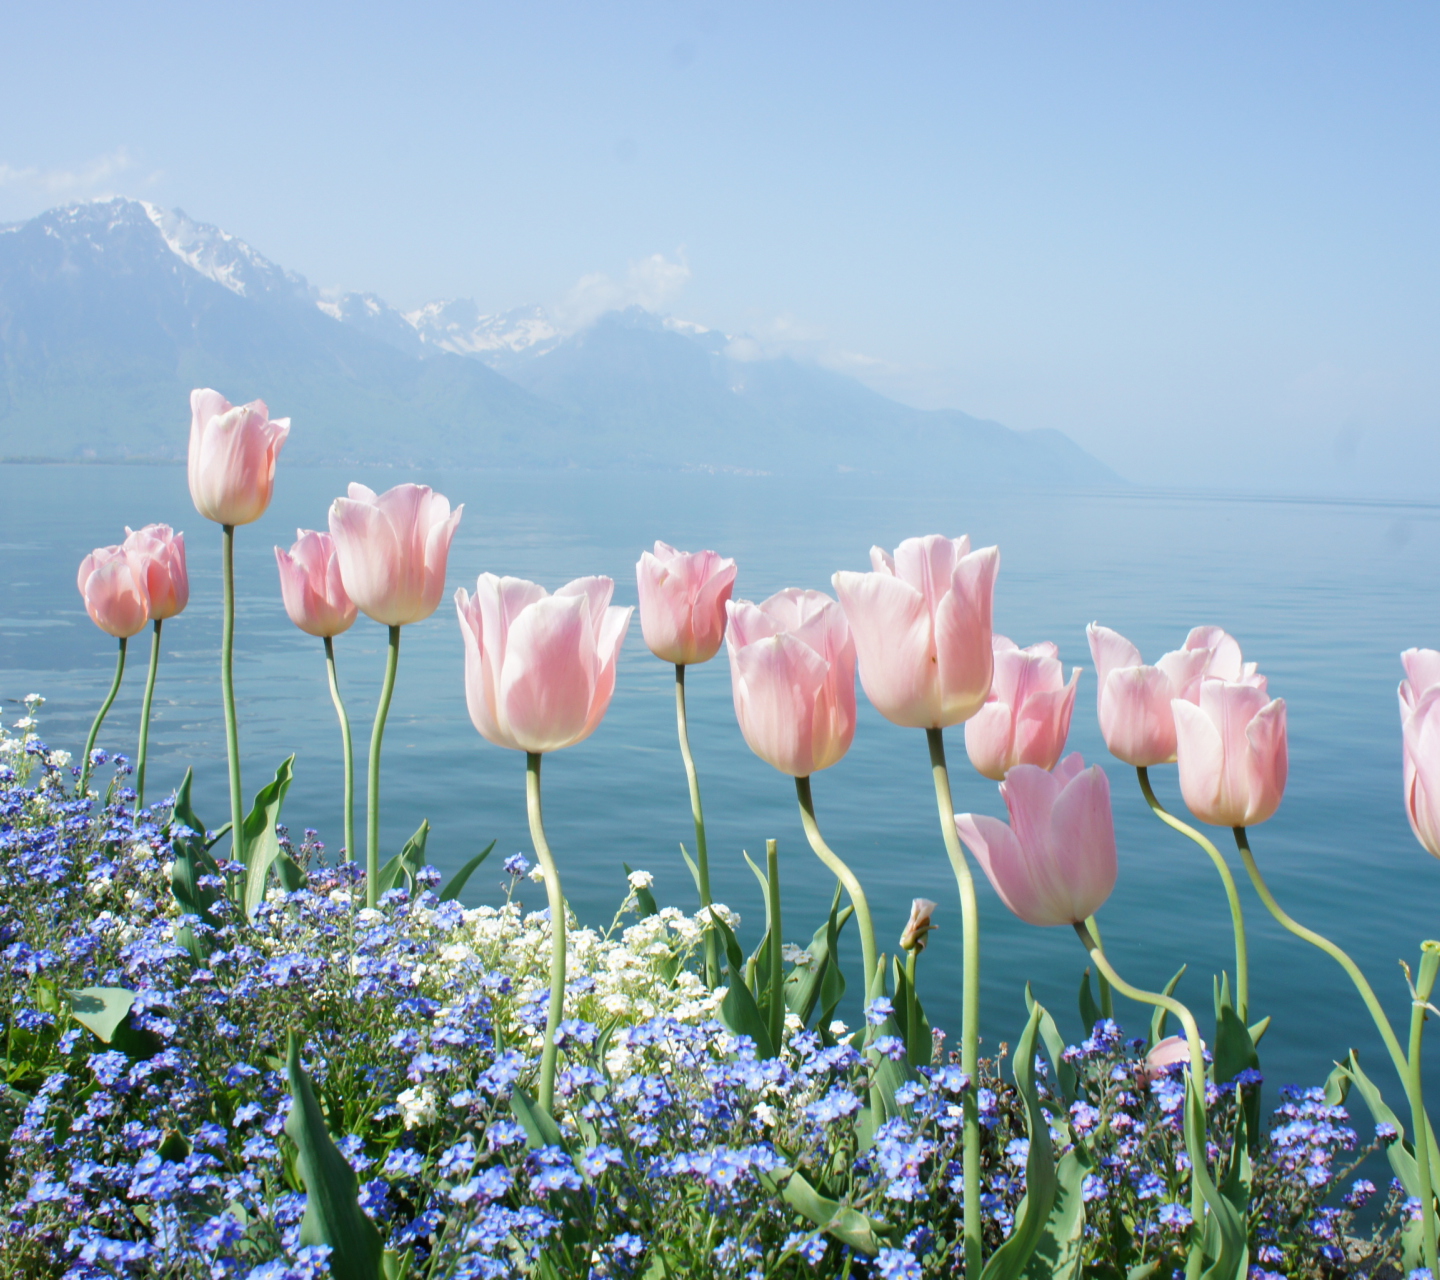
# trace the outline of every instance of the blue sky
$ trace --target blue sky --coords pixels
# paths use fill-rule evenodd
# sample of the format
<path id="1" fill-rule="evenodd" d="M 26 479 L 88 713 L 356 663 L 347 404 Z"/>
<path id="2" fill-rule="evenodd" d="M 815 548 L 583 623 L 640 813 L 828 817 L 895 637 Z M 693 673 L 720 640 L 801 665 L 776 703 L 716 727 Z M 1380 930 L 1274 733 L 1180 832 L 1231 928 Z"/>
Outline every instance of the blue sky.
<path id="1" fill-rule="evenodd" d="M 1429 5 L 1017 5 L 671 4 L 15 5 L 6 12 L 0 79 L 0 220 L 18 220 L 66 199 L 114 192 L 148 198 L 227 228 L 319 285 L 375 291 L 401 307 L 445 296 L 472 296 L 486 309 L 633 299 L 850 370 L 905 401 L 962 408 L 1021 428 L 1058 426 L 1128 476 L 1161 483 L 1408 490 L 1440 459 L 1440 137 L 1440 9 Z"/>

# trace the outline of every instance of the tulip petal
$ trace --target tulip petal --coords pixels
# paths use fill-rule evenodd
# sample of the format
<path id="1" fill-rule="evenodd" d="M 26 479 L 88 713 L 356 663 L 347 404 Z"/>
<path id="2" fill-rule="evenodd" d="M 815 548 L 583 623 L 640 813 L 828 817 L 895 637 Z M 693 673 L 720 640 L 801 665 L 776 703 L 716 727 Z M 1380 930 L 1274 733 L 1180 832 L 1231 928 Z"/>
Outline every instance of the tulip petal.
<path id="1" fill-rule="evenodd" d="M 1076 668 L 1069 683 L 1062 688 L 1031 693 L 1026 697 L 1014 722 L 1012 758 L 1013 763 L 1031 764 L 1047 770 L 1054 767 L 1063 753 L 1071 721 L 1080 671 Z"/>
<path id="2" fill-rule="evenodd" d="M 1069 924 L 1083 921 L 1100 909 L 1113 891 L 1118 875 L 1118 863 L 1108 778 L 1098 766 L 1090 766 L 1064 785 L 1050 812 L 1052 866 L 1057 873 L 1052 887 L 1056 898 L 1067 902 Z"/>
<path id="3" fill-rule="evenodd" d="M 1097 675 L 1097 698 L 1103 699 L 1105 686 L 1111 671 L 1122 668 L 1137 667 L 1143 664 L 1140 650 L 1117 632 L 1093 622 L 1085 629 Z"/>
<path id="4" fill-rule="evenodd" d="M 732 675 L 737 716 L 750 749 L 774 767 L 795 777 L 808 776 L 817 770 L 813 750 L 815 703 L 828 674 L 825 662 L 813 649 L 789 634 L 783 633 L 731 651 Z"/>
<path id="5" fill-rule="evenodd" d="M 1219 825 L 1235 825 L 1225 819 L 1231 815 L 1222 806 L 1222 782 L 1225 765 L 1225 749 L 1220 730 L 1202 709 L 1184 700 L 1176 699 L 1171 704 L 1176 735 L 1179 782 L 1187 806 L 1199 819 Z"/>
<path id="6" fill-rule="evenodd" d="M 994 658 L 991 642 L 993 593 L 1000 560 L 998 548 L 993 546 L 958 557 L 951 580 L 951 589 L 941 597 L 934 613 L 935 645 L 941 702 L 938 722 L 926 727 L 946 727 L 967 719 L 978 711 L 990 691 Z"/>
<path id="7" fill-rule="evenodd" d="M 855 641 L 861 684 L 874 706 L 891 722 L 908 727 L 936 727 L 941 714 L 939 674 L 931 616 L 924 597 L 912 586 L 898 578 L 876 573 L 841 572 L 831 578 Z"/>
<path id="8" fill-rule="evenodd" d="M 486 638 L 479 591 L 473 600 L 461 587 L 454 596 L 465 648 L 465 685 L 467 708 L 475 728 L 490 742 L 512 749 L 524 749 L 497 717 L 493 673 L 486 659 Z"/>
<path id="9" fill-rule="evenodd" d="M 510 629 L 498 681 L 497 718 L 507 725 L 513 738 L 528 752 L 556 750 L 576 740 L 587 724 L 596 678 L 595 645 L 586 596 L 556 596 L 534 602 L 516 618 Z"/>
<path id="10" fill-rule="evenodd" d="M 1288 771 L 1288 755 L 1286 706 L 1283 700 L 1276 699 L 1264 706 L 1250 721 L 1246 728 L 1247 800 L 1243 825 L 1253 825 L 1268 820 L 1278 808 L 1286 786 Z"/>
<path id="11" fill-rule="evenodd" d="M 974 716 L 965 723 L 964 736 L 966 751 L 972 765 L 982 776 L 1002 782 L 1012 758 L 1014 718 L 1010 704 L 995 699 L 987 702 Z"/>

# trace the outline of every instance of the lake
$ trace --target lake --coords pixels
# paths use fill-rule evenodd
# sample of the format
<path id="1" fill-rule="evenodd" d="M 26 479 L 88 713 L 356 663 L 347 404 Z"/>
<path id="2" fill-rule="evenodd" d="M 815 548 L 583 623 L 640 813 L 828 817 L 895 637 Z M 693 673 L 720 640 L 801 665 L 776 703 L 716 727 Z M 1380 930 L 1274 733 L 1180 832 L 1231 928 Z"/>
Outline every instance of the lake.
<path id="1" fill-rule="evenodd" d="M 484 571 L 532 578 L 551 588 L 585 573 L 614 576 L 617 604 L 635 603 L 634 561 L 657 537 L 689 550 L 708 545 L 739 560 L 738 596 L 759 599 L 787 585 L 829 589 L 834 569 L 868 567 L 868 547 L 934 531 L 1001 546 L 995 627 L 1022 645 L 1051 639 L 1082 673 L 1069 747 L 1104 765 L 1111 781 L 1121 857 L 1120 885 L 1099 917 L 1113 961 L 1132 982 L 1157 988 L 1184 962 L 1191 966 L 1177 993 L 1211 1026 L 1210 976 L 1232 961 L 1229 917 L 1216 873 L 1199 849 L 1152 818 L 1129 768 L 1110 758 L 1099 735 L 1085 625 L 1096 618 L 1133 640 L 1149 660 L 1181 644 L 1191 625 L 1214 622 L 1232 632 L 1289 706 L 1290 786 L 1277 816 L 1251 834 L 1276 896 L 1297 918 L 1341 942 L 1365 969 L 1398 1026 L 1409 1013 L 1399 959 L 1415 960 L 1421 938 L 1440 934 L 1440 867 L 1412 838 L 1401 802 L 1398 651 L 1412 645 L 1440 647 L 1440 508 L 1424 505 L 1223 497 L 1149 490 L 1013 492 L 944 488 L 923 477 L 907 487 L 854 474 L 809 481 L 768 476 L 336 470 L 287 467 L 282 457 L 273 506 L 259 523 L 238 530 L 236 685 L 247 797 L 294 751 L 297 771 L 283 817 L 294 833 L 309 825 L 340 849 L 340 750 L 320 642 L 297 631 L 283 613 L 272 546 L 290 544 L 296 526 L 324 528 L 328 503 L 354 478 L 380 489 L 407 479 L 430 483 L 466 509 L 450 554 L 448 595 L 432 619 L 406 629 L 385 745 L 383 837 L 387 857 L 427 817 L 432 861 L 447 871 L 496 838 L 499 845 L 464 894 L 470 904 L 497 896 L 501 856 L 529 848 L 521 756 L 482 741 L 464 710 L 462 642 L 449 595 Z M 42 736 L 77 753 L 113 672 L 114 642 L 88 622 L 73 581 L 88 549 L 121 540 L 124 526 L 165 521 L 185 531 L 193 586 L 189 610 L 166 625 L 149 761 L 152 798 L 195 767 L 197 811 L 214 827 L 229 817 L 219 694 L 220 530 L 195 514 L 181 467 L 0 466 L 0 690 L 9 722 L 25 693 L 43 693 Z M 694 890 L 677 848 L 694 840 L 675 734 L 672 669 L 646 651 L 636 618 L 622 652 L 614 704 L 592 739 L 545 761 L 546 826 L 570 899 L 585 922 L 607 926 L 624 891 L 623 863 L 653 872 L 659 901 L 694 909 Z M 934 1022 L 959 1034 L 959 909 L 936 818 L 923 734 L 885 723 L 859 693 L 860 724 L 849 756 L 813 781 L 820 825 L 869 889 L 883 950 L 893 951 L 913 896 L 936 899 L 939 930 L 920 962 L 921 995 Z M 764 909 L 741 849 L 762 860 L 766 837 L 780 840 L 787 941 L 808 941 L 834 886 L 803 840 L 791 782 L 748 752 L 734 719 L 724 652 L 687 676 L 693 745 L 704 793 L 716 897 L 740 911 L 752 946 Z M 1404 1102 L 1361 1002 L 1335 965 L 1273 924 L 1233 860 L 1251 928 L 1253 1017 L 1276 1015 L 1261 1058 L 1269 1083 L 1320 1083 L 1335 1058 L 1357 1045 L 1395 1107 Z M 982 878 L 983 1030 L 989 1048 L 1022 1030 L 1027 979 L 1073 1041 L 1081 1034 L 1074 996 L 1086 958 L 1069 929 L 1036 930 L 1011 917 Z M 385 629 L 363 618 L 336 642 L 338 670 L 356 734 L 358 829 L 363 832 L 363 764 L 384 658 Z M 139 637 L 101 745 L 133 753 L 149 635 Z M 956 809 L 1004 814 L 996 787 L 969 768 L 959 727 L 947 733 Z M 1161 799 L 1183 814 L 1173 765 L 1152 771 Z M 1122 1005 L 1117 1016 L 1142 1035 L 1149 1012 Z M 526 884 L 524 901 L 543 906 L 543 889 Z"/>

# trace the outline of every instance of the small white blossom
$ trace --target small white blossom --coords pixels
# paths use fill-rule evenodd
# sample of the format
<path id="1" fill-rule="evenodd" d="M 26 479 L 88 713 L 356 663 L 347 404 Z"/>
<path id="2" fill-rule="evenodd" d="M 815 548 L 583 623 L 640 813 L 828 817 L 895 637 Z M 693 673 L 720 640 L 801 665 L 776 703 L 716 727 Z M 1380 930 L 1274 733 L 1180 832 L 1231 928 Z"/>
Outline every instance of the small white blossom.
<path id="1" fill-rule="evenodd" d="M 630 872 L 627 878 L 633 889 L 638 890 L 651 888 L 654 882 L 654 876 L 647 871 L 640 870 Z"/>
<path id="2" fill-rule="evenodd" d="M 412 1087 L 401 1092 L 396 1099 L 406 1129 L 413 1129 L 422 1124 L 431 1123 L 437 1118 L 436 1097 L 429 1084 L 417 1089 Z"/>
<path id="3" fill-rule="evenodd" d="M 545 879 L 545 874 L 543 868 L 537 864 L 527 874 L 527 878 L 536 883 L 543 883 Z"/>
<path id="4" fill-rule="evenodd" d="M 831 1022 L 828 1029 L 831 1035 L 838 1038 L 845 1036 L 849 1030 L 847 1024 L 841 1020 L 837 1019 Z"/>
<path id="5" fill-rule="evenodd" d="M 786 963 L 798 965 L 804 967 L 812 963 L 813 957 L 808 950 L 793 944 L 783 944 L 782 949 L 782 958 Z"/>

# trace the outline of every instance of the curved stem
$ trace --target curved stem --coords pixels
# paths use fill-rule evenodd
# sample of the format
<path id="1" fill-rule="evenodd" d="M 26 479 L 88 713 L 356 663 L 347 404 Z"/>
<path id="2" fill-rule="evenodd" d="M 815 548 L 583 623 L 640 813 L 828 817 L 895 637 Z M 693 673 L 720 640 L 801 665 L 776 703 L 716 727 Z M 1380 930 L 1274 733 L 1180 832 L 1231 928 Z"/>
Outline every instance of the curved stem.
<path id="1" fill-rule="evenodd" d="M 86 743 L 82 761 L 79 794 L 83 799 L 88 793 L 88 783 L 91 767 L 91 757 L 99 730 L 118 693 L 123 673 L 126 655 L 127 641 L 126 637 L 119 637 L 117 665 L 110 689 L 93 722 Z"/>
<path id="2" fill-rule="evenodd" d="M 353 860 L 355 848 L 354 839 L 354 779 L 352 738 L 349 721 L 340 693 L 334 655 L 333 637 L 326 636 L 324 640 L 329 686 L 333 703 L 336 709 L 342 732 L 344 779 L 344 820 L 343 825 L 346 861 Z"/>
<path id="3" fill-rule="evenodd" d="M 244 861 L 243 807 L 240 757 L 233 682 L 233 655 L 235 612 L 234 581 L 234 543 L 235 525 L 223 525 L 223 586 L 221 671 L 222 699 L 225 723 L 231 809 L 232 860 Z"/>
<path id="4" fill-rule="evenodd" d="M 689 743 L 685 688 L 685 665 L 677 663 L 675 667 L 676 681 L 676 704 L 679 745 L 687 776 L 696 838 L 696 865 L 702 913 L 709 919 L 706 909 L 712 904 L 705 826 L 697 773 Z M 715 928 L 707 925 L 704 936 L 705 983 L 712 990 L 720 984 L 719 943 Z"/>
<path id="5" fill-rule="evenodd" d="M 547 1114 L 553 1114 L 554 1084 L 557 1060 L 555 1034 L 562 1016 L 565 990 L 566 942 L 567 923 L 564 898 L 559 875 L 544 832 L 540 785 L 541 753 L 527 753 L 527 811 L 534 850 L 545 877 L 552 933 L 552 952 L 550 976 L 550 993 L 541 1063 L 538 1103 Z"/>
<path id="6" fill-rule="evenodd" d="M 1274 917 L 1289 932 L 1315 946 L 1336 960 L 1350 977 L 1370 1013 L 1402 1082 L 1408 1079 L 1409 1067 L 1406 1055 L 1375 993 L 1360 969 L 1344 950 L 1320 934 L 1299 924 L 1280 907 L 1265 881 L 1250 849 L 1246 828 L 1235 827 L 1234 836 L 1252 883 L 1261 899 Z"/>
<path id="7" fill-rule="evenodd" d="M 136 762 L 136 814 L 144 807 L 145 779 L 148 748 L 148 733 L 154 689 L 160 652 L 162 620 L 157 618 L 153 623 L 152 641 L 147 678 L 142 706 L 139 739 Z"/>
<path id="8" fill-rule="evenodd" d="M 1113 1020 L 1113 993 L 1108 979 L 1102 971 L 1097 974 L 1100 1002 L 1100 1009 L 1102 1017 Z M 1103 940 L 1096 919 L 1093 915 L 1086 919 L 1086 926 L 1097 944 L 1103 949 Z"/>
<path id="9" fill-rule="evenodd" d="M 1206 1196 L 1202 1188 L 1205 1183 L 1213 1184 L 1206 1167 L 1206 1131 L 1203 1123 L 1206 1075 L 1201 1036 L 1193 1014 L 1183 1003 L 1170 996 L 1132 987 L 1114 970 L 1099 943 L 1091 934 L 1085 923 L 1076 923 L 1073 928 L 1097 969 L 1116 991 L 1132 1000 L 1164 1009 L 1176 1017 L 1184 1029 L 1189 1055 L 1190 1088 L 1198 1094 L 1198 1104 L 1202 1124 L 1198 1142 L 1192 1145 L 1187 1131 L 1187 1148 L 1192 1164 L 1192 1241 L 1186 1275 L 1198 1275 L 1203 1263 L 1203 1231 Z"/>
<path id="10" fill-rule="evenodd" d="M 1421 1060 L 1422 1039 L 1427 1007 L 1440 967 L 1440 944 L 1428 941 L 1423 943 L 1418 985 L 1414 988 L 1409 1039 L 1409 1070 L 1405 1081 L 1411 1110 L 1412 1131 L 1423 1219 L 1423 1241 L 1425 1264 L 1433 1274 L 1437 1271 L 1437 1227 L 1429 1144 L 1420 1138 L 1429 1125 L 1424 1105 Z"/>
<path id="11" fill-rule="evenodd" d="M 367 787 L 367 906 L 377 906 L 380 864 L 379 837 L 380 758 L 383 735 L 393 690 L 397 668 L 401 627 L 393 624 L 390 628 L 386 668 L 370 742 Z"/>
<path id="12" fill-rule="evenodd" d="M 828 845 L 821 834 L 815 817 L 809 777 L 797 777 L 795 780 L 803 827 L 808 840 L 817 857 L 842 881 L 853 905 L 860 934 L 864 972 L 864 996 L 868 1002 L 878 967 L 878 954 L 872 917 L 865 892 L 858 879 L 847 865 Z"/>
<path id="13" fill-rule="evenodd" d="M 1149 781 L 1147 767 L 1141 766 L 1137 770 L 1140 786 L 1149 806 L 1163 822 L 1192 840 L 1204 850 L 1211 859 L 1221 877 L 1231 912 L 1234 937 L 1236 972 L 1236 1010 L 1241 1020 L 1246 1022 L 1248 1015 L 1248 951 L 1242 906 L 1235 880 L 1227 862 L 1213 843 L 1202 833 L 1170 814 L 1156 797 Z"/>
<path id="14" fill-rule="evenodd" d="M 980 999 L 979 992 L 980 954 L 978 908 L 973 877 L 957 832 L 942 729 L 926 729 L 935 792 L 943 840 L 956 881 L 960 899 L 963 931 L 961 1056 L 962 1070 L 969 1080 L 964 1100 L 963 1159 L 966 1274 L 979 1276 L 982 1258 L 983 1228 L 980 1199 L 980 1139 L 975 1091 L 979 1079 L 978 1058 Z"/>

